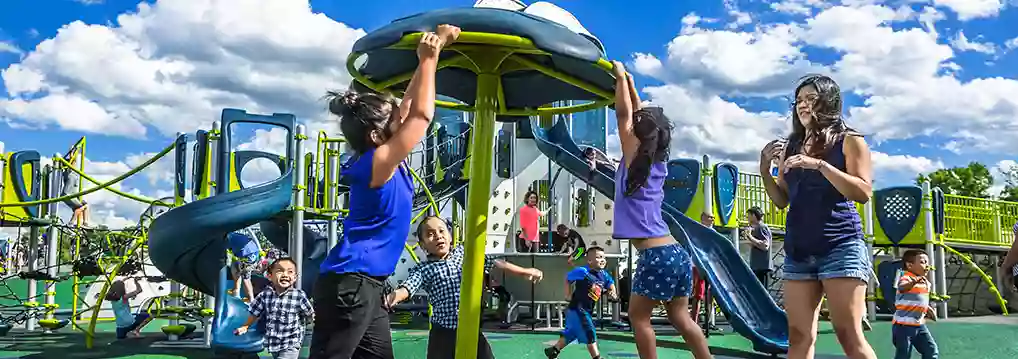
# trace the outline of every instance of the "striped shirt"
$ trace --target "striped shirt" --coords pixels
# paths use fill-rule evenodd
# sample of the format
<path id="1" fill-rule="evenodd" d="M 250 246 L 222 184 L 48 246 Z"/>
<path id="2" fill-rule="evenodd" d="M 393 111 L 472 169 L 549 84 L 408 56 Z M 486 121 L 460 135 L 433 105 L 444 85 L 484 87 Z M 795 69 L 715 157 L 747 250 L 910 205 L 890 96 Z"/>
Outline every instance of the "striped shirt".
<path id="1" fill-rule="evenodd" d="M 898 287 L 895 304 L 896 310 L 893 317 L 893 324 L 898 324 L 910 326 L 918 326 L 924 324 L 925 320 L 925 315 L 929 306 L 929 281 L 919 281 L 923 278 L 905 270 L 897 283 Z M 916 281 L 912 287 L 906 290 L 901 288 L 910 281 Z"/>

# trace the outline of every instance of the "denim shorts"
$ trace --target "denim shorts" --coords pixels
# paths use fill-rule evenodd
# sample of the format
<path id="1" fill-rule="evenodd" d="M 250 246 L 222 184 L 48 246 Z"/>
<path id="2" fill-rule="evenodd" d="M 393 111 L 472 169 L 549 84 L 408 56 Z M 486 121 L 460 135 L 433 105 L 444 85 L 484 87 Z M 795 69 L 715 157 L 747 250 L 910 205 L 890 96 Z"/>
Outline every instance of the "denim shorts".
<path id="1" fill-rule="evenodd" d="M 782 267 L 784 280 L 824 280 L 836 278 L 856 278 L 866 282 L 870 277 L 872 270 L 872 259 L 865 241 L 859 240 L 848 240 L 837 244 L 825 255 L 810 256 L 800 260 L 795 260 L 790 256 L 786 256 Z"/>
<path id="2" fill-rule="evenodd" d="M 632 293 L 660 301 L 667 301 L 677 297 L 689 297 L 692 287 L 692 262 L 688 253 L 676 243 L 642 250 L 639 254 L 633 279 Z"/>

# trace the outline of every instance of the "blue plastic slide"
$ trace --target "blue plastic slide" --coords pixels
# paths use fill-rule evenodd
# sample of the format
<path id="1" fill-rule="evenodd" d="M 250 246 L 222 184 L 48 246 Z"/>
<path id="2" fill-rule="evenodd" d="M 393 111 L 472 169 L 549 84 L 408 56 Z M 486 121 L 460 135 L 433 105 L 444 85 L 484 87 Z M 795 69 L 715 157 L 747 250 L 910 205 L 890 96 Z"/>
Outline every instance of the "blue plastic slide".
<path id="1" fill-rule="evenodd" d="M 268 219 L 285 210 L 291 204 L 293 172 L 289 170 L 278 179 L 261 185 L 213 196 L 172 209 L 155 219 L 149 229 L 149 252 L 153 264 L 169 278 L 191 288 L 217 297 L 219 311 L 213 321 L 213 346 L 217 349 L 245 352 L 257 352 L 263 350 L 262 331 L 253 329 L 244 335 L 236 336 L 231 332 L 243 323 L 249 315 L 247 305 L 238 298 L 225 294 L 225 288 L 216 288 L 220 277 L 225 275 L 226 234 Z"/>
<path id="2" fill-rule="evenodd" d="M 756 351 L 772 354 L 787 353 L 788 344 L 787 315 L 780 309 L 741 257 L 738 250 L 728 238 L 709 228 L 703 226 L 666 204 L 663 209 L 672 234 L 691 254 L 695 262 L 708 281 L 714 298 L 728 319 L 735 331 L 752 342 Z M 578 178 L 584 180 L 601 193 L 609 197 L 614 197 L 614 169 L 606 166 L 599 166 L 592 172 L 579 147 L 572 139 L 564 122 L 559 121 L 551 129 L 545 130 L 532 121 L 534 139 L 539 150 L 557 164 Z"/>

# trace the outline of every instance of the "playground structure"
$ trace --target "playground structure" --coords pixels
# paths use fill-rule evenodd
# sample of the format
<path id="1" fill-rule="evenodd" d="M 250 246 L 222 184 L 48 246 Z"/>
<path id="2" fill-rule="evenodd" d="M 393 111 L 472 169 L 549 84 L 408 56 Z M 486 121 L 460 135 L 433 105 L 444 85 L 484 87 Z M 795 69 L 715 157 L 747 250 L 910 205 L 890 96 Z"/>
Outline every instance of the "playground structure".
<path id="1" fill-rule="evenodd" d="M 527 190 L 542 188 L 534 182 L 546 181 L 558 223 L 571 223 L 593 245 L 605 247 L 619 268 L 633 268 L 628 243 L 610 240 L 614 169 L 602 164 L 591 170 L 571 134 L 568 114 L 610 106 L 613 82 L 602 44 L 566 12 L 545 2 L 517 11 L 481 8 L 440 10 L 401 19 L 360 39 L 347 63 L 356 80 L 377 91 L 400 94 L 417 63 L 413 50 L 422 30 L 447 22 L 461 27 L 464 32 L 439 63 L 438 92 L 450 99 L 437 102 L 444 108 L 472 113 L 465 126 L 437 126 L 410 160 L 418 190 L 415 200 L 415 222 L 426 212 L 443 213 L 441 203 L 451 203 L 455 237 L 467 246 L 459 328 L 479 328 L 483 254 L 497 254 L 530 266 L 538 261 L 550 279 L 565 272 L 565 255 L 515 253 L 513 215 Z M 174 197 L 158 200 L 134 196 L 152 207 L 133 232 L 111 236 L 131 239 L 109 251 L 120 253 L 98 261 L 96 298 L 103 297 L 111 280 L 143 266 L 146 255 L 160 272 L 143 272 L 154 281 L 171 278 L 168 295 L 153 289 L 144 308 L 173 321 L 162 330 L 175 341 L 205 326 L 200 345 L 226 351 L 254 352 L 262 350 L 261 330 L 237 336 L 231 332 L 248 316 L 245 302 L 225 292 L 229 287 L 225 234 L 257 225 L 267 240 L 296 258 L 304 289 L 310 289 L 322 257 L 339 241 L 345 204 L 343 140 L 319 132 L 314 152 L 307 151 L 305 130 L 291 114 L 258 115 L 227 108 L 210 130 L 180 135 L 157 156 L 129 173 L 102 184 L 56 155 L 51 166 L 42 166 L 37 152 L 14 152 L 4 156 L 3 220 L 30 229 L 29 257 L 36 253 L 42 228 L 48 231 L 47 275 L 57 278 L 58 223 L 55 206 L 65 198 L 54 191 L 59 171 L 73 171 L 96 185 L 73 196 L 104 190 L 173 151 L 175 164 Z M 752 341 L 757 352 L 780 353 L 787 349 L 787 325 L 784 312 L 746 265 L 738 246 L 742 213 L 752 205 L 767 210 L 766 222 L 777 229 L 784 228 L 784 214 L 768 202 L 756 175 L 740 173 L 732 163 L 711 164 L 706 156 L 703 160 L 670 160 L 665 212 L 672 233 L 691 254 L 710 286 L 713 300 L 736 332 Z M 961 251 L 994 252 L 1008 244 L 1004 228 L 1018 218 L 1018 204 L 962 198 L 916 187 L 897 187 L 875 191 L 873 200 L 860 207 L 869 244 L 890 254 L 902 247 L 924 246 L 935 258 L 934 285 L 943 309 L 952 299 L 945 274 L 949 257 L 972 263 Z M 253 123 L 284 128 L 288 141 L 285 155 L 234 149 L 233 124 Z M 549 321 L 562 293 L 508 279 L 504 283 L 535 316 L 543 307 Z M 280 178 L 255 186 L 245 186 L 240 179 L 241 170 L 254 159 L 269 159 L 279 167 Z M 70 319 L 61 326 L 54 306 L 46 306 L 39 320 L 24 320 L 28 331 L 36 324 L 52 331 L 70 323 L 87 334 L 89 346 L 101 308 L 94 306 L 87 329 Z M 390 284 L 395 287 L 422 255 L 411 238 Z M 886 292 L 871 285 L 871 317 L 880 307 Z M 692 220 L 705 211 L 715 214 L 715 231 Z M 882 286 L 895 263 L 888 257 L 877 266 Z M 477 330 L 463 329 L 458 334 L 459 343 L 475 343 Z M 457 357 L 472 358 L 476 346 L 457 347 Z M 362 56 L 388 59 L 357 64 Z M 328 227 L 322 235 L 310 227 L 323 223 Z M 28 277 L 30 298 L 39 290 Z M 988 280 L 989 293 L 997 293 L 992 280 Z M 28 273 L 39 271 L 30 259 Z M 51 304 L 52 289 L 46 289 L 47 303 Z M 84 164 L 84 141 L 78 154 Z M 184 198 L 191 183 L 191 199 Z M 562 286 L 552 280 L 547 288 Z M 468 185 L 488 182 L 490 187 Z"/>

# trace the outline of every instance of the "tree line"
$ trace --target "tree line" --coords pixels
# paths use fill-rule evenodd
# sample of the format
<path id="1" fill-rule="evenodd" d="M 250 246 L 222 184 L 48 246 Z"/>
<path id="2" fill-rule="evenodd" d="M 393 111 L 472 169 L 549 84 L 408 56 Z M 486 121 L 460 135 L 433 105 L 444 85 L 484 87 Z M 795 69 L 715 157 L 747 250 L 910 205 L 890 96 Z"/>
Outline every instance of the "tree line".
<path id="1" fill-rule="evenodd" d="M 991 193 L 991 189 L 994 185 L 994 177 L 990 169 L 984 164 L 973 161 L 967 165 L 937 170 L 927 174 L 919 174 L 914 181 L 918 185 L 927 180 L 930 181 L 931 187 L 938 187 L 946 194 L 957 195 L 980 198 L 989 198 L 993 197 L 1005 201 L 1018 202 L 1018 166 L 1012 166 L 1006 169 L 997 169 L 1004 181 L 1004 188 L 998 193 Z"/>

